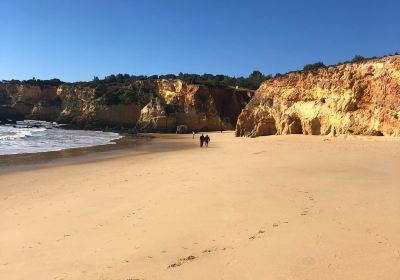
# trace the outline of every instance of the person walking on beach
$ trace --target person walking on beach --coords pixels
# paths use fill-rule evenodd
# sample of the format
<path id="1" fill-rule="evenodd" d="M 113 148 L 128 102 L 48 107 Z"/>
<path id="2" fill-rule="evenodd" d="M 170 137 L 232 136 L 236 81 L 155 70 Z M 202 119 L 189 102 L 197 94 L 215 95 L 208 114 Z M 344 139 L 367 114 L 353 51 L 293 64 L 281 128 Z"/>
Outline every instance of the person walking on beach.
<path id="1" fill-rule="evenodd" d="M 205 140 L 204 134 L 203 133 L 200 137 L 200 147 L 203 147 L 203 144 Z"/>
<path id="2" fill-rule="evenodd" d="M 192 139 L 196 138 L 195 137 L 195 133 L 196 132 L 192 131 Z"/>
<path id="3" fill-rule="evenodd" d="M 210 141 L 210 137 L 207 135 L 209 134 L 207 134 L 204 139 L 205 143 L 205 145 L 207 148 Z"/>

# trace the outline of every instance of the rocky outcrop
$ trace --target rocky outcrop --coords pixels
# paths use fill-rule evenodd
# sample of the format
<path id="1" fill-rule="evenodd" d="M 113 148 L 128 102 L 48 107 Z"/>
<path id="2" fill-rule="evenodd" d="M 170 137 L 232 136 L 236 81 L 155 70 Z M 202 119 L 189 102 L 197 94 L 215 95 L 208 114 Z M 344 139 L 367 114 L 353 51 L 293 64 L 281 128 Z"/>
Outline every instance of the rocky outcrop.
<path id="1" fill-rule="evenodd" d="M 287 134 L 329 135 L 344 134 L 369 135 L 385 135 L 400 136 L 400 55 L 356 63 L 352 63 L 309 72 L 293 73 L 264 82 L 257 91 L 255 95 L 239 116 L 236 128 L 236 136 L 253 136 Z"/>
<path id="2" fill-rule="evenodd" d="M 56 106 L 57 98 L 57 87 L 51 86 L 41 88 L 38 86 L 11 84 L 0 83 L 0 121 L 8 119 L 17 120 L 21 120 L 28 118 L 46 120 L 56 119 L 60 111 L 59 106 Z"/>
<path id="3" fill-rule="evenodd" d="M 63 85 L 58 88 L 58 95 L 62 101 L 61 111 L 57 120 L 58 122 L 75 124 L 81 127 L 116 127 L 120 128 L 123 127 L 127 128 L 135 126 L 139 118 L 140 112 L 140 108 L 136 103 L 107 104 L 96 96 L 96 89 L 91 87 L 72 86 L 68 85 Z"/>
<path id="4" fill-rule="evenodd" d="M 180 80 L 157 80 L 154 90 L 155 94 L 148 104 L 141 110 L 141 115 L 138 124 L 138 128 L 143 131 L 154 131 L 175 132 L 177 127 L 184 126 L 190 131 L 220 130 L 221 129 L 230 130 L 234 129 L 238 115 L 254 94 L 250 91 L 246 91 L 229 88 L 212 88 L 204 86 L 184 83 Z"/>
<path id="5" fill-rule="evenodd" d="M 87 128 L 104 127 L 108 126 L 115 127 L 133 127 L 139 118 L 140 112 L 140 108 L 135 104 L 129 104 L 107 105 L 96 97 L 96 92 L 94 88 L 69 85 L 41 87 L 37 86 L 9 84 L 0 84 L 0 120 L 12 119 L 13 120 L 34 119 L 48 121 L 55 121 Z"/>
<path id="6" fill-rule="evenodd" d="M 184 127 L 187 132 L 205 130 L 234 129 L 238 115 L 251 98 L 254 92 L 230 88 L 216 88 L 186 83 L 176 79 L 141 80 L 136 84 L 120 84 L 116 83 L 104 84 L 65 84 L 58 86 L 47 86 L 25 85 L 18 83 L 0 83 L 0 121 L 8 119 L 17 120 L 34 119 L 71 124 L 84 128 L 102 128 L 106 127 L 125 128 L 135 128 L 141 131 L 150 132 L 176 132 L 179 127 Z"/>

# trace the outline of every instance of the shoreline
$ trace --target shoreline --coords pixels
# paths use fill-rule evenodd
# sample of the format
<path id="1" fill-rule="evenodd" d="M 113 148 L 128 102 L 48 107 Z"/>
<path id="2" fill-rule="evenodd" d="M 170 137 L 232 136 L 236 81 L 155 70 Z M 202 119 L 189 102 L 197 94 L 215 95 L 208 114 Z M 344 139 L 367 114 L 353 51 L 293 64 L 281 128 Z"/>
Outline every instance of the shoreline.
<path id="1" fill-rule="evenodd" d="M 112 143 L 85 147 L 63 149 L 58 151 L 53 151 L 30 153 L 25 153 L 6 155 L 0 155 L 0 174 L 37 168 L 53 164 L 59 164 L 63 162 L 69 162 L 74 163 L 74 161 L 80 158 L 87 158 L 94 157 L 94 155 L 108 154 L 112 151 L 116 151 L 124 149 L 129 149 L 139 145 L 144 144 L 149 141 L 151 141 L 151 137 L 140 137 L 125 135 L 121 134 L 122 138 L 112 141 Z"/>
<path id="2" fill-rule="evenodd" d="M 151 145 L 154 141 L 159 142 L 177 138 L 175 134 L 140 133 L 135 135 L 127 134 L 121 134 L 123 137 L 114 141 L 115 144 L 109 144 L 86 147 L 65 149 L 58 151 L 4 155 L 0 155 L 0 175 L 16 172 L 32 170 L 57 166 L 79 164 L 107 160 L 120 157 L 129 156 L 145 153 L 156 153 L 157 150 L 152 151 Z M 159 152 L 163 150 L 167 151 L 171 150 L 188 148 L 184 145 L 182 146 L 165 143 Z"/>

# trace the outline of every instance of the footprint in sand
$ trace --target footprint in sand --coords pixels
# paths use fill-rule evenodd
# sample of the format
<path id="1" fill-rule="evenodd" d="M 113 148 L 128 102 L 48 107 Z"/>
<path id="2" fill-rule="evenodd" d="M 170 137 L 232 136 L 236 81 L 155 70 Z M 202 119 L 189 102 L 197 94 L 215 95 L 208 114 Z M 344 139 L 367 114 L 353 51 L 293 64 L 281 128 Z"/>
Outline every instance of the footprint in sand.
<path id="1" fill-rule="evenodd" d="M 177 267 L 182 265 L 186 262 L 192 261 L 196 259 L 197 257 L 193 255 L 191 255 L 189 256 L 184 258 L 180 258 L 178 261 L 171 264 L 166 268 L 172 268 Z"/>
<path id="2" fill-rule="evenodd" d="M 308 210 L 303 210 L 300 215 L 304 216 L 308 215 Z"/>
<path id="3" fill-rule="evenodd" d="M 174 268 L 182 265 L 182 263 L 180 262 L 176 262 L 171 264 L 166 268 Z"/>
<path id="4" fill-rule="evenodd" d="M 191 261 L 195 259 L 196 259 L 196 257 L 192 255 L 189 256 L 184 258 L 179 259 L 181 260 L 179 261 L 184 261 L 182 262 L 187 261 Z"/>
<path id="5" fill-rule="evenodd" d="M 203 250 L 203 252 L 201 253 L 206 254 L 213 253 L 219 251 L 224 251 L 228 248 L 224 247 L 220 248 L 214 247 L 212 248 Z"/>
<path id="6" fill-rule="evenodd" d="M 257 238 L 261 238 L 261 234 L 262 235 L 266 232 L 263 230 L 259 230 L 256 234 L 249 237 L 250 240 L 253 240 Z"/>
<path id="7" fill-rule="evenodd" d="M 199 259 L 200 256 L 191 255 L 187 256 L 188 257 L 177 259 L 179 260 L 171 264 L 167 267 L 168 269 L 171 268 L 178 267 L 184 264 L 184 263 L 193 261 Z M 202 251 L 202 254 L 205 256 L 212 253 L 216 253 L 218 251 L 224 251 L 228 248 L 224 247 L 220 248 L 216 247 L 211 247 L 213 248 L 206 249 Z M 263 230 L 262 233 L 264 232 Z"/>

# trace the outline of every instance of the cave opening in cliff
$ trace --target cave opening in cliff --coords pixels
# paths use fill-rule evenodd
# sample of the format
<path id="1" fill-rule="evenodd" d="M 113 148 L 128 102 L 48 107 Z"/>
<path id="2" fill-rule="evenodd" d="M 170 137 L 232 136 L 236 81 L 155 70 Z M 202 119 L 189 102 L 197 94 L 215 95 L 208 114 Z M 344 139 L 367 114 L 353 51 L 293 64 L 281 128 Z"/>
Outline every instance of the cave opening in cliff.
<path id="1" fill-rule="evenodd" d="M 289 122 L 289 133 L 292 134 L 304 134 L 304 133 L 301 121 L 299 117 L 297 116 L 290 116 L 289 119 L 288 124 Z"/>

